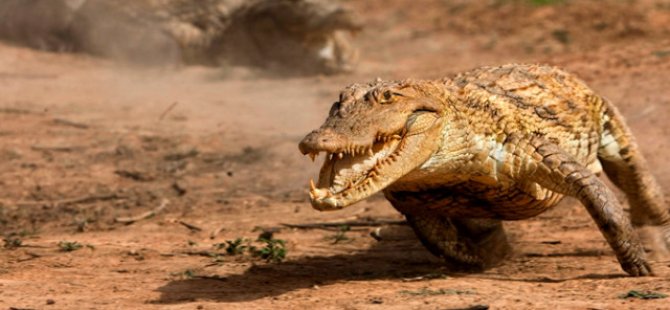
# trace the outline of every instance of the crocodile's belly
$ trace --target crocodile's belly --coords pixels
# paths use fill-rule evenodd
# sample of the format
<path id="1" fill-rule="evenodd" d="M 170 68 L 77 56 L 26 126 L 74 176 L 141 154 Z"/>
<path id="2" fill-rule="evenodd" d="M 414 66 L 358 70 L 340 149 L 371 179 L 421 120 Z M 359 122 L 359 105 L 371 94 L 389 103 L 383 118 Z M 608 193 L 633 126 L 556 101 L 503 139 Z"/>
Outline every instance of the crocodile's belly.
<path id="1" fill-rule="evenodd" d="M 484 218 L 492 218 L 506 220 L 518 220 L 535 216 L 554 206 L 562 199 L 563 195 L 553 192 L 548 192 L 540 199 L 517 188 L 499 188 L 473 182 L 466 182 L 452 186 L 417 190 L 395 190 L 387 188 L 384 192 L 386 197 L 398 211 L 404 214 L 438 214 L 451 217 Z"/>

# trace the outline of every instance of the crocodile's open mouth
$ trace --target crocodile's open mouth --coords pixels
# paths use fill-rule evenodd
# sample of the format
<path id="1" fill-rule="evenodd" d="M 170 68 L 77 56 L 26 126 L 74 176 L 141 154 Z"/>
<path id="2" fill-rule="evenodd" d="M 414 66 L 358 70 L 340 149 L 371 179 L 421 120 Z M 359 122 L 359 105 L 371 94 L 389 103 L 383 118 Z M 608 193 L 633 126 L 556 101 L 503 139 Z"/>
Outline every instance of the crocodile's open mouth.
<path id="1" fill-rule="evenodd" d="M 439 133 L 442 128 L 439 113 L 420 110 L 411 114 L 404 125 L 390 133 L 372 133 L 367 140 L 361 136 L 351 139 L 331 128 L 327 127 L 316 130 L 306 136 L 299 145 L 301 152 L 315 159 L 321 152 L 326 154 L 319 176 L 318 182 L 310 181 L 310 196 L 312 206 L 318 210 L 334 210 L 343 208 L 366 198 L 382 190 L 426 162 L 439 147 L 441 141 Z"/>
<path id="2" fill-rule="evenodd" d="M 400 133 L 389 136 L 379 136 L 370 146 L 351 146 L 343 149 L 339 152 L 335 153 L 324 152 L 326 156 L 316 185 L 312 179 L 310 183 L 310 196 L 313 206 L 318 209 L 337 209 L 353 203 L 365 198 L 382 189 L 384 185 L 382 181 L 386 179 L 384 171 L 398 159 L 403 142 Z M 309 154 L 314 159 L 320 152 L 313 152 Z"/>

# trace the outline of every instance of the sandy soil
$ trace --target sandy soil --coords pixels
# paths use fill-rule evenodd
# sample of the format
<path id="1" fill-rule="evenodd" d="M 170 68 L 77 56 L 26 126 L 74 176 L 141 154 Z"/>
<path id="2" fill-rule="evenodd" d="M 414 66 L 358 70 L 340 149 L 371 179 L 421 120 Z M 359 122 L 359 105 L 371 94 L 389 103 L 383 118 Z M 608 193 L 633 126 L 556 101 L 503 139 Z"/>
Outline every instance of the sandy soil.
<path id="1" fill-rule="evenodd" d="M 619 296 L 631 290 L 670 294 L 670 258 L 651 255 L 655 277 L 628 278 L 584 209 L 573 199 L 534 219 L 506 223 L 516 253 L 504 265 L 478 274 L 458 274 L 447 270 L 419 244 L 405 225 L 381 226 L 381 242 L 369 236 L 377 227 L 352 227 L 350 231 L 287 228 L 280 224 L 403 219 L 379 196 L 338 213 L 318 213 L 307 203 L 306 184 L 319 168 L 297 152 L 297 141 L 322 121 L 342 86 L 375 78 L 437 78 L 478 66 L 517 62 L 545 62 L 568 68 L 621 108 L 663 188 L 670 188 L 670 162 L 664 151 L 670 148 L 670 40 L 670 6 L 667 1 L 581 2 L 565 6 L 528 6 L 501 2 L 425 1 L 420 8 L 411 1 L 346 1 L 363 14 L 366 28 L 356 39 L 363 52 L 360 67 L 353 74 L 310 78 L 276 78 L 239 68 L 226 71 L 202 68 L 140 69 L 82 55 L 44 53 L 0 43 L 0 231 L 7 241 L 0 251 L 0 309 L 305 309 L 480 309 L 567 308 L 586 309 L 670 309 L 670 299 L 624 299 Z M 270 263 L 247 254 L 228 255 L 216 245 L 238 238 L 254 239 L 264 231 L 272 231 L 274 238 L 286 240 L 287 258 L 281 263 Z M 163 209 L 154 216 L 129 224 L 116 222 L 115 218 L 139 215 L 163 205 Z M 77 242 L 83 248 L 64 252 L 64 241 Z"/>

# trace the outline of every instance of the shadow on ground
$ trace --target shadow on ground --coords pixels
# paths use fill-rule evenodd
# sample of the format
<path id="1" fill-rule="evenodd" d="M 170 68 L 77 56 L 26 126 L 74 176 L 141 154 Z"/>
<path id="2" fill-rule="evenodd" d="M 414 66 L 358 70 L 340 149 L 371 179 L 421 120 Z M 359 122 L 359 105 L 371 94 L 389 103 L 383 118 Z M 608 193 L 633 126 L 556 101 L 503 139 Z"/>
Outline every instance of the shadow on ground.
<path id="1" fill-rule="evenodd" d="M 519 279 L 509 277 L 505 271 L 493 269 L 484 273 L 476 274 L 453 273 L 446 269 L 440 260 L 432 256 L 417 242 L 408 241 L 380 242 L 367 250 L 350 254 L 304 257 L 278 264 L 256 265 L 241 274 L 226 276 L 211 276 L 172 281 L 157 290 L 161 293 L 160 298 L 151 302 L 157 304 L 172 304 L 202 300 L 210 300 L 220 302 L 242 302 L 277 296 L 297 290 L 329 285 L 337 282 L 404 279 L 445 275 L 452 278 L 465 277 L 510 281 L 554 283 L 575 279 L 614 279 L 626 276 L 622 274 L 589 274 L 557 279 L 539 276 Z M 567 256 L 604 255 L 601 253 L 590 253 L 572 252 L 563 254 Z M 516 264 L 513 259 L 500 268 L 505 269 Z"/>
<path id="2" fill-rule="evenodd" d="M 175 280 L 158 289 L 161 294 L 160 298 L 152 303 L 164 304 L 177 303 L 198 300 L 213 300 L 223 302 L 235 302 L 246 301 L 281 295 L 291 291 L 327 285 L 343 281 L 366 281 L 373 280 L 410 278 L 438 272 L 445 272 L 440 260 L 432 256 L 416 241 L 403 241 L 401 242 L 380 242 L 365 251 L 331 256 L 307 256 L 278 264 L 256 265 L 241 274 L 226 276 L 198 277 L 184 280 Z"/>

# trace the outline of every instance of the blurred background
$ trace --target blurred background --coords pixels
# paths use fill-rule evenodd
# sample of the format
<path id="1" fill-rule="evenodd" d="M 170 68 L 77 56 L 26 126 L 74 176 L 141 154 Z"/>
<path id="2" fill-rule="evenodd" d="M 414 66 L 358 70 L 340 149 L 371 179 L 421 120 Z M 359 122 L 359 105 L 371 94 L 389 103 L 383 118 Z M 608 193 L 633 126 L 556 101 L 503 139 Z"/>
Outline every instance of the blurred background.
<path id="1" fill-rule="evenodd" d="M 664 153 L 670 146 L 670 83 L 670 0 L 385 0 L 363 1 L 343 0 L 0 0 L 0 229 L 5 245 L 0 252 L 0 279 L 0 305 L 41 308 L 48 296 L 57 306 L 152 307 L 149 301 L 179 308 L 228 302 L 230 307 L 304 307 L 316 304 L 358 308 L 378 300 L 414 308 L 416 300 L 396 292 L 428 284 L 401 281 L 438 266 L 415 241 L 390 245 L 382 251 L 369 250 L 379 246 L 365 230 L 348 232 L 350 241 L 331 245 L 329 231 L 273 230 L 289 247 L 288 265 L 256 271 L 253 258 L 227 258 L 212 264 L 211 257 L 187 254 L 227 240 L 258 235 L 257 228 L 280 227 L 282 223 L 383 219 L 402 220 L 380 196 L 338 213 L 313 212 L 307 200 L 307 182 L 320 168 L 299 154 L 296 143 L 324 120 L 329 108 L 345 85 L 376 79 L 441 78 L 480 66 L 510 63 L 549 63 L 575 73 L 601 94 L 613 101 L 627 118 L 662 186 L 670 189 L 670 163 Z M 611 253 L 576 256 L 551 255 L 542 251 L 575 252 L 584 247 L 608 248 L 578 204 L 571 201 L 539 220 L 509 224 L 521 250 L 540 254 L 532 268 L 496 270 L 498 276 L 576 277 L 586 269 L 618 272 Z M 525 285 L 504 283 L 510 290 L 498 290 L 500 279 L 468 280 L 448 285 L 477 285 L 489 293 L 449 301 L 449 305 L 460 306 L 481 302 L 504 307 L 541 306 L 550 301 L 569 307 L 589 306 L 596 300 L 605 300 L 605 306 L 617 305 L 616 286 L 598 286 L 577 282 L 574 295 L 554 293 L 563 283 L 536 289 L 545 297 L 515 297 L 515 291 L 528 289 Z M 72 253 L 58 248 L 62 240 L 92 246 Z M 232 274 L 247 275 L 227 282 L 198 281 L 193 275 L 227 278 Z M 155 211 L 161 205 L 160 211 L 132 224 L 117 219 Z M 562 239 L 563 243 L 547 250 L 546 239 Z M 578 293 L 587 288 L 595 290 L 589 300 Z M 326 283 L 329 289 L 300 293 Z M 313 279 L 314 270 L 323 275 L 322 283 Z M 410 274 L 397 275 L 398 264 Z M 375 288 L 374 281 L 384 281 L 384 289 Z M 635 282 L 645 288 L 653 282 Z M 554 263 L 568 268 L 558 272 Z M 368 282 L 347 282 L 362 277 Z M 527 257 L 514 262 L 524 265 Z"/>

